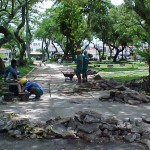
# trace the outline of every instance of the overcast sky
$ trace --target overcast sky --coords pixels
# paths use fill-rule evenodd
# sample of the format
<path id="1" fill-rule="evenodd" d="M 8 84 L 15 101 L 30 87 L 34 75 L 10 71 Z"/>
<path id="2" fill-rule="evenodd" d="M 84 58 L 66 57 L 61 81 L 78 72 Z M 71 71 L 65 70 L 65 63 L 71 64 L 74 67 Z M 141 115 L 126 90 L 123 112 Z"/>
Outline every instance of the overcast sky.
<path id="1" fill-rule="evenodd" d="M 115 5 L 119 5 L 123 3 L 123 0 L 111 0 L 111 2 Z"/>
<path id="2" fill-rule="evenodd" d="M 43 8 L 43 10 L 44 12 L 44 9 L 49 8 L 50 8 L 53 2 L 51 1 L 45 1 L 41 4 L 40 2 L 39 7 Z M 111 2 L 115 5 L 119 5 L 123 3 L 123 0 L 111 0 Z M 40 8 L 40 10 L 41 10 L 41 9 Z"/>

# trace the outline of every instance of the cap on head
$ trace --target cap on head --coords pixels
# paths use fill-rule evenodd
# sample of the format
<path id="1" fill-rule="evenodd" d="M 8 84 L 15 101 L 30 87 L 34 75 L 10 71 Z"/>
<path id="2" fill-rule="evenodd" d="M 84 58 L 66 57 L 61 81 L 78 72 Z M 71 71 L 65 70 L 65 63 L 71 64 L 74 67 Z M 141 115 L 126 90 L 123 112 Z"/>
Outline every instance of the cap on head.
<path id="1" fill-rule="evenodd" d="M 82 50 L 81 49 L 77 49 L 77 52 L 81 52 Z"/>
<path id="2" fill-rule="evenodd" d="M 22 78 L 19 83 L 22 85 L 24 85 L 28 80 L 26 78 Z"/>

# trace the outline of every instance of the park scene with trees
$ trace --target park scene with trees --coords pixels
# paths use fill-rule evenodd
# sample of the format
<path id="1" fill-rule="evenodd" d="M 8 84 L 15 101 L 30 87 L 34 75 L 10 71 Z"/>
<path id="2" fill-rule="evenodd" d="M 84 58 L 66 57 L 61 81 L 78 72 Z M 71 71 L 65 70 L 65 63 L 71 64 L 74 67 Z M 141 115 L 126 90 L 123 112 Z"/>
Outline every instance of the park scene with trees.
<path id="1" fill-rule="evenodd" d="M 0 116 L 0 138 L 5 132 L 10 137 L 17 139 L 23 139 L 27 138 L 32 139 L 53 139 L 50 143 L 52 149 L 68 149 L 72 148 L 77 149 L 98 149 L 102 148 L 107 149 L 133 149 L 144 150 L 150 149 L 150 121 L 148 116 L 150 107 L 150 89 L 149 85 L 150 81 L 150 0 L 125 0 L 121 5 L 115 5 L 109 0 L 77 0 L 49 0 L 51 4 L 42 10 L 44 0 L 1 0 L 0 3 L 0 95 L 0 106 L 3 113 Z M 17 60 L 17 67 L 20 73 L 17 84 L 22 84 L 20 78 L 32 80 L 43 85 L 44 93 L 41 101 L 30 101 L 29 96 L 27 101 L 23 102 L 16 98 L 7 101 L 4 92 L 6 84 L 4 77 L 4 73 L 6 69 L 10 64 L 12 59 Z M 76 62 L 77 52 L 78 48 L 82 52 L 86 51 L 89 57 L 88 68 L 88 82 L 78 85 L 76 79 L 76 74 L 74 70 L 77 66 Z M 66 141 L 59 141 L 57 146 L 52 145 L 55 138 L 65 139 Z M 42 142 L 34 141 L 37 149 L 41 149 Z M 74 143 L 67 147 L 68 140 L 73 139 Z M 37 118 L 46 124 L 29 122 L 34 122 Z M 72 79 L 64 75 L 71 72 L 73 75 Z M 74 139 L 87 141 L 87 144 L 81 141 L 76 143 Z M 34 45 L 35 40 L 40 41 L 40 45 Z M 5 144 L 0 143 L 3 148 L 9 149 Z M 24 140 L 21 146 L 25 146 L 28 141 Z M 9 51 L 9 54 L 3 53 L 1 51 Z M 33 45 L 38 47 L 33 50 Z M 15 145 L 13 149 L 18 149 Z M 26 117 L 22 116 L 25 112 Z M 77 144 L 74 148 L 73 144 Z M 61 145 L 66 145 L 65 148 Z"/>

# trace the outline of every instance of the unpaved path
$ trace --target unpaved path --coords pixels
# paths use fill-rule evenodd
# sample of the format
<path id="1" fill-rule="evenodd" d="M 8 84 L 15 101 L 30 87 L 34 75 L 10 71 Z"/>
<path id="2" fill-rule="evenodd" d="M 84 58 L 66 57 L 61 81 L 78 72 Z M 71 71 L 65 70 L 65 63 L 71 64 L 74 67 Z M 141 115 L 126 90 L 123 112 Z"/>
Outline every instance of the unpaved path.
<path id="1" fill-rule="evenodd" d="M 13 112 L 18 114 L 22 116 L 25 116 L 31 119 L 33 119 L 45 121 L 49 119 L 47 118 L 60 116 L 63 117 L 68 117 L 72 116 L 77 112 L 83 110 L 81 111 L 88 110 L 92 110 L 109 115 L 114 115 L 120 118 L 131 117 L 140 117 L 145 115 L 149 115 L 150 105 L 150 104 L 143 104 L 135 106 L 133 105 L 123 104 L 119 103 L 101 102 L 98 100 L 100 96 L 106 95 L 107 91 L 97 91 L 85 92 L 81 94 L 76 93 L 72 94 L 64 94 L 64 92 L 67 92 L 72 91 L 73 88 L 78 86 L 76 83 L 76 78 L 75 76 L 73 82 L 67 81 L 66 83 L 64 77 L 61 71 L 71 70 L 67 67 L 55 64 L 47 64 L 46 68 L 45 66 L 35 68 L 33 72 L 32 72 L 27 76 L 29 80 L 35 81 L 41 84 L 44 88 L 45 93 L 40 101 L 18 102 L 13 102 L 7 105 L 0 105 L 0 108 L 1 112 Z M 51 96 L 50 98 L 49 87 L 49 80 L 50 82 Z"/>
<path id="2" fill-rule="evenodd" d="M 80 94 L 74 93 L 76 94 L 68 95 L 64 94 L 64 92 L 71 91 L 73 88 L 78 86 L 76 83 L 76 78 L 75 76 L 73 82 L 68 81 L 66 82 L 64 81 L 64 77 L 61 71 L 66 71 L 71 69 L 62 65 L 54 64 L 47 64 L 46 66 L 38 67 L 33 70 L 27 77 L 29 79 L 33 81 L 39 82 L 44 88 L 45 93 L 40 101 L 17 102 L 13 102 L 6 105 L 0 105 L 0 109 L 1 113 L 13 112 L 20 115 L 22 117 L 26 117 L 31 119 L 29 120 L 36 120 L 45 121 L 52 117 L 56 117 L 59 116 L 64 117 L 68 117 L 73 116 L 76 112 L 80 111 L 89 110 L 93 110 L 106 115 L 115 115 L 120 118 L 129 117 L 140 117 L 143 115 L 149 115 L 150 104 L 144 104 L 137 106 L 133 106 L 125 104 L 104 102 L 101 102 L 97 99 L 107 93 L 104 91 L 97 91 L 93 92 L 93 91 L 86 93 Z M 42 145 L 45 149 L 49 149 L 49 146 L 53 147 L 51 149 L 81 149 L 112 149 L 116 150 L 123 149 L 129 150 L 134 149 L 140 150 L 144 149 L 138 145 L 130 144 L 126 143 L 122 144 L 111 143 L 107 143 L 103 145 L 97 145 L 89 144 L 72 140 L 68 141 L 68 140 L 40 140 L 35 140 L 31 142 L 31 140 L 17 141 L 8 137 L 3 139 L 1 133 L 0 144 L 0 149 L 7 149 L 9 150 L 12 144 L 15 150 L 20 149 L 42 149 Z M 50 80 L 51 98 L 49 91 L 49 82 Z M 16 146 L 12 143 L 16 141 Z M 5 143 L 9 143 L 8 145 Z M 111 145 L 109 148 L 109 144 Z"/>

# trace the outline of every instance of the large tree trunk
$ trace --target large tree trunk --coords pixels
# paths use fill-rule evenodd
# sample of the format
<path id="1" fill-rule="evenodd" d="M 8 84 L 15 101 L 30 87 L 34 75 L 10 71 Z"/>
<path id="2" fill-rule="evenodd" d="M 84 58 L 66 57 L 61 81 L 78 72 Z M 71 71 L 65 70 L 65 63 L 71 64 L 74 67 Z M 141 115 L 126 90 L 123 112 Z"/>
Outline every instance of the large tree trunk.
<path id="1" fill-rule="evenodd" d="M 26 45 L 23 39 L 19 36 L 19 32 L 22 28 L 23 26 L 24 28 L 25 22 L 25 6 L 23 6 L 22 9 L 22 21 L 18 27 L 17 28 L 14 34 L 18 42 L 20 43 L 21 47 L 19 58 L 19 65 L 22 65 L 20 66 L 24 65 L 23 57 L 25 53 L 26 49 Z"/>
<path id="2" fill-rule="evenodd" d="M 65 38 L 67 38 L 65 52 L 64 50 L 64 55 L 63 59 L 66 60 L 68 57 L 69 47 L 70 49 L 69 43 L 70 45 L 68 37 Z"/>
<path id="3" fill-rule="evenodd" d="M 26 13 L 25 17 L 26 21 L 26 51 L 28 55 L 28 59 L 30 64 L 31 62 L 31 55 L 30 57 L 31 50 L 30 45 L 32 37 L 30 30 L 29 21 L 29 14 L 28 7 L 28 3 L 26 3 Z"/>
<path id="4" fill-rule="evenodd" d="M 2 45 L 6 43 L 12 39 L 12 35 L 10 31 L 9 33 L 9 30 L 3 26 L 0 26 L 0 33 L 1 33 L 5 36 L 2 38 L 0 38 L 0 47 L 2 47 Z"/>
<path id="5" fill-rule="evenodd" d="M 101 61 L 105 58 L 104 57 L 105 45 L 103 41 L 103 49 L 100 62 L 103 62 Z"/>
<path id="6" fill-rule="evenodd" d="M 119 49 L 116 49 L 116 53 L 113 59 L 113 62 L 116 62 L 117 60 L 117 58 L 120 52 Z"/>

